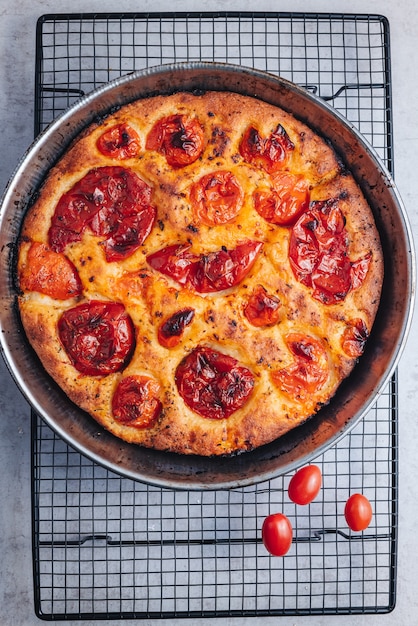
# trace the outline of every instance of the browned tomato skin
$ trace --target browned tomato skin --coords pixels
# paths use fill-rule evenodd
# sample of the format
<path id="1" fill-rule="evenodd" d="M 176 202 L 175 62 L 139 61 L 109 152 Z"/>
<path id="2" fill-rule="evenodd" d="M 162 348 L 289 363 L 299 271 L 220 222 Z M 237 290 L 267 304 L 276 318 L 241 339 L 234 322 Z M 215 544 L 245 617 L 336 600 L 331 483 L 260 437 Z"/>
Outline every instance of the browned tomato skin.
<path id="1" fill-rule="evenodd" d="M 289 249 L 289 260 L 295 276 L 301 283 L 313 289 L 312 296 L 324 304 L 334 304 L 343 300 L 351 290 L 360 286 L 366 276 L 371 259 L 370 254 L 355 262 L 351 262 L 348 253 L 348 237 L 345 225 L 345 219 L 339 207 L 337 200 L 331 199 L 326 201 L 311 202 L 309 210 L 303 213 L 291 230 Z"/>
<path id="2" fill-rule="evenodd" d="M 229 251 L 225 248 L 207 254 L 197 255 L 190 252 L 190 244 L 174 244 L 147 256 L 147 262 L 154 269 L 168 276 L 180 284 L 200 293 L 208 293 L 220 291 L 236 286 L 251 270 L 263 246 L 262 242 L 246 241 Z"/>
<path id="3" fill-rule="evenodd" d="M 80 373 L 93 376 L 102 376 L 120 371 L 126 366 L 132 355 L 136 344 L 134 324 L 121 303 L 92 300 L 67 310 L 63 313 L 58 321 L 58 332 L 59 338 L 71 362 Z"/>
<path id="4" fill-rule="evenodd" d="M 140 151 L 140 142 L 139 137 L 135 130 L 125 122 L 121 124 L 118 124 L 108 129 L 101 135 L 99 137 L 96 144 L 99 151 L 105 156 L 120 160 L 132 158 L 138 155 Z"/>
<path id="5" fill-rule="evenodd" d="M 37 242 L 32 242 L 28 252 L 27 260 L 24 273 L 20 276 L 20 289 L 23 291 L 35 291 L 59 300 L 63 300 L 77 296 L 82 293 L 82 283 L 78 273 L 73 263 L 63 254 L 52 251 L 49 247 L 44 244 Z"/>
<path id="6" fill-rule="evenodd" d="M 203 417 L 211 419 L 225 419 L 244 406 L 251 396 L 254 386 L 254 376 L 250 370 L 239 364 L 237 360 L 230 356 L 203 346 L 198 346 L 179 363 L 175 375 L 175 381 L 180 395 L 188 407 Z"/>
<path id="7" fill-rule="evenodd" d="M 238 245 L 235 249 L 230 250 L 224 249 L 202 256 L 198 263 L 194 268 L 191 282 L 194 289 L 200 293 L 207 293 L 219 291 L 234 287 L 240 283 L 250 271 L 256 261 L 257 257 L 263 246 L 261 242 L 249 241 Z"/>
<path id="8" fill-rule="evenodd" d="M 132 375 L 124 378 L 120 381 L 112 398 L 112 412 L 114 417 L 119 423 L 140 429 L 152 427 L 160 415 L 162 408 L 162 404 L 159 398 L 160 386 L 156 380 L 147 376 L 136 376 Z"/>
<path id="9" fill-rule="evenodd" d="M 199 121 L 186 115 L 176 114 L 164 117 L 157 122 L 148 134 L 145 147 L 149 150 L 154 150 L 164 155 L 168 164 L 175 168 L 179 168 L 184 167 L 193 163 L 201 156 L 205 146 L 204 131 Z"/>
<path id="10" fill-rule="evenodd" d="M 157 335 L 160 345 L 167 348 L 172 348 L 179 344 L 186 326 L 190 325 L 194 317 L 195 313 L 194 308 L 186 308 L 175 313 L 159 326 Z"/>
<path id="11" fill-rule="evenodd" d="M 244 196 L 242 188 L 237 179 L 232 172 L 223 170 L 217 172 L 211 173 L 204 176 L 192 186 L 191 190 L 190 197 L 196 220 L 210 226 L 214 226 L 228 223 L 234 220 L 239 213 L 243 203 Z"/>
<path id="12" fill-rule="evenodd" d="M 261 285 L 257 285 L 244 308 L 244 314 L 247 319 L 253 326 L 258 327 L 272 326 L 278 322 L 280 318 L 280 300 L 275 296 L 268 294 L 267 290 Z"/>
<path id="13" fill-rule="evenodd" d="M 296 400 L 303 401 L 324 385 L 328 378 L 329 374 L 326 351 L 319 340 L 299 333 L 290 333 L 285 340 L 287 347 L 294 357 L 294 362 L 286 368 L 272 372 L 272 380 L 281 390 Z"/>
<path id="14" fill-rule="evenodd" d="M 283 168 L 294 149 L 294 145 L 282 125 L 278 124 L 276 130 L 267 137 L 263 137 L 255 127 L 249 126 L 242 137 L 239 149 L 241 155 L 245 161 L 258 165 L 270 173 L 277 171 Z"/>
<path id="15" fill-rule="evenodd" d="M 365 346 L 369 336 L 369 332 L 365 323 L 362 319 L 358 318 L 351 321 L 344 331 L 341 341 L 342 348 L 347 355 L 354 358 L 358 358 L 363 354 Z"/>
<path id="16" fill-rule="evenodd" d="M 120 166 L 106 166 L 91 170 L 66 193 L 61 197 L 56 207 L 48 234 L 49 245 L 55 252 L 63 252 L 67 245 L 81 240 L 84 230 L 88 227 L 96 236 L 104 237 L 103 245 L 107 262 L 123 260 L 135 252 L 142 244 L 151 231 L 156 219 L 156 209 L 151 203 L 151 188 L 133 172 Z"/>

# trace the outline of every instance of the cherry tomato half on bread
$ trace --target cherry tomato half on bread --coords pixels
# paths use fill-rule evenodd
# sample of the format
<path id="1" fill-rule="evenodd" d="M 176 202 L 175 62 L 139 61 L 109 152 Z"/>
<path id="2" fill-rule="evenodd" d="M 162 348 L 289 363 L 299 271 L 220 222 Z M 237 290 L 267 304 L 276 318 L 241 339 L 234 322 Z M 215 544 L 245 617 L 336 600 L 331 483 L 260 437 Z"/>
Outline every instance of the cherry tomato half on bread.
<path id="1" fill-rule="evenodd" d="M 262 538 L 264 545 L 268 552 L 274 556 L 284 556 L 289 550 L 292 543 L 293 531 L 292 526 L 288 518 L 283 513 L 275 513 L 267 516 L 263 522 L 262 531 Z"/>
<path id="2" fill-rule="evenodd" d="M 344 513 L 346 521 L 350 529 L 354 531 L 363 531 L 368 527 L 372 519 L 373 515 L 372 507 L 367 497 L 359 493 L 355 493 L 349 497 L 346 503 Z"/>
<path id="3" fill-rule="evenodd" d="M 306 505 L 312 502 L 317 496 L 320 490 L 322 483 L 322 474 L 320 468 L 315 465 L 309 465 L 300 469 L 295 473 L 290 481 L 288 488 L 288 494 L 290 499 L 295 503 L 299 505 Z"/>

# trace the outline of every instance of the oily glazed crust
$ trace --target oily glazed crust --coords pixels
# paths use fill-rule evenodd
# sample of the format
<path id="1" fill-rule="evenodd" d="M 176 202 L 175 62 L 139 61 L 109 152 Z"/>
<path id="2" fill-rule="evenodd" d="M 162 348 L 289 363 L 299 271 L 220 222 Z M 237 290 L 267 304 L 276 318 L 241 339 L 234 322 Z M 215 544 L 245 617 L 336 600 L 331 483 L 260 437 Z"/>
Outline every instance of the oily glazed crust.
<path id="1" fill-rule="evenodd" d="M 19 297 L 20 312 L 27 336 L 45 368 L 73 401 L 115 435 L 129 442 L 184 454 L 217 455 L 252 449 L 275 439 L 306 420 L 331 399 L 342 379 L 350 373 L 356 360 L 347 356 L 341 348 L 341 337 L 350 319 L 362 318 L 370 332 L 377 311 L 383 275 L 383 262 L 379 238 L 370 209 L 350 174 L 344 171 L 332 148 L 310 129 L 287 113 L 257 100 L 230 93 L 210 93 L 200 96 L 185 93 L 135 102 L 86 130 L 50 173 L 35 204 L 29 211 L 22 228 L 18 270 L 20 277 L 25 271 L 27 245 L 33 241 L 47 243 L 49 226 L 58 199 L 92 168 L 107 165 L 122 165 L 133 170 L 153 188 L 152 201 L 157 208 L 157 224 L 141 247 L 128 258 L 116 263 L 106 263 L 98 238 L 86 231 L 81 241 L 67 246 L 65 253 L 77 269 L 84 288 L 81 297 L 58 301 L 35 292 L 22 293 Z M 255 190 L 270 184 L 269 176 L 258 167 L 245 163 L 239 153 L 239 140 L 249 124 L 256 126 L 262 134 L 269 135 L 281 123 L 295 146 L 288 169 L 309 181 L 312 201 L 339 197 L 349 237 L 349 256 L 354 260 L 371 252 L 370 268 L 362 286 L 349 293 L 342 303 L 326 306 L 313 299 L 311 290 L 295 280 L 288 258 L 289 229 L 270 225 L 253 210 L 252 197 Z M 83 376 L 73 367 L 57 335 L 57 322 L 62 312 L 90 298 L 123 302 L 136 327 L 136 351 L 124 371 L 104 377 Z M 215 420 L 202 417 L 187 407 L 178 393 L 174 380 L 176 366 L 198 345 L 210 347 L 234 357 L 254 373 L 255 385 L 249 401 L 227 419 Z M 251 271 L 237 287 L 221 293 L 198 295 L 151 269 L 145 260 L 147 255 L 171 244 L 191 240 L 196 253 L 233 247 L 247 239 L 263 241 L 263 249 Z M 328 354 L 329 376 L 322 388 L 303 402 L 292 399 L 272 383 L 271 373 L 291 365 L 293 358 L 285 344 L 285 337 L 292 332 L 304 333 L 321 342 Z M 153 124 L 164 115 L 192 112 L 204 126 L 206 148 L 199 161 L 175 171 L 158 152 L 145 150 L 145 138 Z M 243 205 L 236 219 L 226 226 L 206 226 L 198 222 L 189 199 L 191 185 L 206 173 L 224 169 L 232 171 L 244 189 Z M 150 428 L 141 429 L 121 424 L 112 416 L 111 402 L 119 380 L 132 374 L 150 375 L 160 383 L 163 409 L 158 421 Z M 102 156 L 96 146 L 97 139 L 107 128 L 125 121 L 138 132 L 142 147 L 139 157 L 118 161 Z M 259 283 L 280 299 L 280 320 L 272 327 L 256 328 L 249 323 L 243 311 L 249 295 Z M 181 343 L 172 349 L 163 348 L 157 341 L 157 324 L 185 306 L 195 309 L 193 324 L 186 328 Z"/>

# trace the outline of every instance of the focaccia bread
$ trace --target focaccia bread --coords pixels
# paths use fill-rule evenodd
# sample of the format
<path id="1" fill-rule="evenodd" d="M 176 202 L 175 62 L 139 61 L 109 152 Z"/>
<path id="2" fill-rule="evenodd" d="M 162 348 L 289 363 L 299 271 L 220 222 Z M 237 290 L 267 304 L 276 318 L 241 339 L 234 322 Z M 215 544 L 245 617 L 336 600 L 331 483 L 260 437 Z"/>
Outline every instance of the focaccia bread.
<path id="1" fill-rule="evenodd" d="M 75 404 L 116 436 L 131 443 L 182 454 L 215 455 L 236 453 L 267 444 L 304 422 L 329 402 L 364 350 L 378 309 L 383 277 L 383 255 L 373 215 L 356 182 L 326 141 L 289 113 L 257 99 L 233 93 L 209 92 L 199 95 L 183 93 L 137 100 L 85 129 L 50 172 L 23 223 L 18 252 L 19 308 L 26 335 L 46 370 Z"/>

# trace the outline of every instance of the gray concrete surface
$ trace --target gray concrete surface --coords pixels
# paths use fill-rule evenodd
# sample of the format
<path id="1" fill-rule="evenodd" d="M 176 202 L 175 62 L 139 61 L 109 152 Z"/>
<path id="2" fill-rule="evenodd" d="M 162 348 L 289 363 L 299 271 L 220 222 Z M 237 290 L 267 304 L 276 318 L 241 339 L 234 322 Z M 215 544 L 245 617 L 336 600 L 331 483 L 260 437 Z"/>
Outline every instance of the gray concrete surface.
<path id="1" fill-rule="evenodd" d="M 415 0 L 353 0 L 348 4 L 339 0 L 319 0 L 313 3 L 308 0 L 284 0 L 279 3 L 272 0 L 260 0 L 256 6 L 248 0 L 233 2 L 210 0 L 206 3 L 190 0 L 178 1 L 144 0 L 140 3 L 129 0 L 121 0 L 116 4 L 110 0 L 0 0 L 0 193 L 5 186 L 24 151 L 33 139 L 33 85 L 36 18 L 43 14 L 55 12 L 99 11 L 226 10 L 332 11 L 383 14 L 389 19 L 391 31 L 395 152 L 395 179 L 408 211 L 415 239 L 418 233 L 418 178 L 416 170 L 418 161 L 418 7 Z M 0 626 L 29 626 L 40 623 L 33 611 L 30 488 L 30 434 L 29 409 L 4 365 L 0 359 Z M 224 626 L 255 624 L 280 624 L 284 626 L 320 626 L 332 624 L 366 626 L 394 624 L 404 626 L 417 624 L 418 536 L 417 526 L 418 510 L 418 429 L 417 408 L 418 386 L 418 324 L 415 317 L 407 346 L 399 367 L 400 443 L 399 483 L 400 487 L 399 554 L 396 609 L 390 614 L 384 615 L 325 617 L 296 617 L 248 619 L 222 618 Z M 167 622 L 159 620 L 160 626 L 180 624 L 180 620 Z M 195 624 L 208 624 L 211 620 L 190 620 Z M 142 624 L 156 624 L 145 619 Z M 127 625 L 139 622 L 123 621 Z"/>

